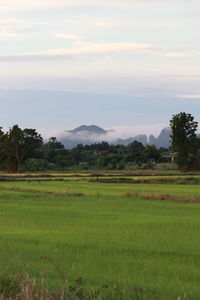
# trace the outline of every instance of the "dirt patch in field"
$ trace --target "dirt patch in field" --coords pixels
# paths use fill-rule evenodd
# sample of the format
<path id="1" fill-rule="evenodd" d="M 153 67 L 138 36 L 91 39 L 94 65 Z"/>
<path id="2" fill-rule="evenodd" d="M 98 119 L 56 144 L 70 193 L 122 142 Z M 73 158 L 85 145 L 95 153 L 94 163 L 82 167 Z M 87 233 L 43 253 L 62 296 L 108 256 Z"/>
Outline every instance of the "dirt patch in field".
<path id="1" fill-rule="evenodd" d="M 200 203 L 200 197 L 184 197 L 176 196 L 168 194 L 157 193 L 153 194 L 147 193 L 136 193 L 129 191 L 125 191 L 122 195 L 126 197 L 135 197 L 141 199 L 148 200 L 152 200 L 169 201 L 187 202 L 192 203 Z"/>
<path id="2" fill-rule="evenodd" d="M 116 184 L 145 184 L 143 183 L 150 184 L 191 184 L 193 185 L 200 184 L 200 177 L 186 177 L 168 178 L 164 178 L 166 177 L 160 178 L 154 178 L 156 177 L 148 178 L 128 178 L 122 177 L 124 178 L 101 178 L 88 180 L 91 182 L 105 183 Z"/>

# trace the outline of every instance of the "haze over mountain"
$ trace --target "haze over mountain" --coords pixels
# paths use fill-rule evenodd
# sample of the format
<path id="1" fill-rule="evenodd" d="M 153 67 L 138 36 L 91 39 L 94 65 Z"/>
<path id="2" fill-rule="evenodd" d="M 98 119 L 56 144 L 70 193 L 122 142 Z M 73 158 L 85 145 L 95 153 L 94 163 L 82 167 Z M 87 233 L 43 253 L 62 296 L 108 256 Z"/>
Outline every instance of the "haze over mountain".
<path id="1" fill-rule="evenodd" d="M 116 132 L 113 130 L 106 130 L 98 126 L 94 125 L 87 126 L 83 125 L 72 130 L 67 130 L 60 134 L 58 138 L 60 142 L 62 142 L 66 148 L 70 149 L 74 147 L 78 144 L 89 145 L 89 144 L 98 143 L 103 141 L 107 141 L 111 144 L 118 144 L 127 145 L 133 142 L 133 141 L 137 141 L 143 144 L 143 145 L 152 144 L 159 148 L 162 147 L 168 148 L 170 145 L 170 139 L 171 129 L 167 127 L 162 130 L 157 138 L 152 135 L 148 137 L 146 134 L 142 134 L 127 138 L 128 139 L 119 138 L 121 137 L 116 138 Z"/>

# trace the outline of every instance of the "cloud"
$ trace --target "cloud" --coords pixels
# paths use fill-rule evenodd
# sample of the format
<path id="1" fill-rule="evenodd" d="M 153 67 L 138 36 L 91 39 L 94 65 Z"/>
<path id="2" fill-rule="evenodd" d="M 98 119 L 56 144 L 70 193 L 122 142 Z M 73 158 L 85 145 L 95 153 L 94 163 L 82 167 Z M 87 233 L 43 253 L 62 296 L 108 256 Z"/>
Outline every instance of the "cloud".
<path id="1" fill-rule="evenodd" d="M 95 61 L 93 65 L 96 66 L 104 64 L 109 62 L 110 60 L 111 62 L 111 57 L 107 56 L 105 57 L 100 60 Z"/>
<path id="2" fill-rule="evenodd" d="M 114 54 L 129 53 L 133 54 L 134 53 L 143 53 L 147 52 L 152 51 L 152 47 L 146 44 L 128 43 L 99 43 L 97 44 L 93 44 L 89 46 L 65 49 L 52 49 L 44 51 L 29 53 L 25 53 L 17 55 L 11 56 L 0 56 L 0 61 L 25 61 L 38 60 L 61 59 L 74 58 L 81 57 L 85 57 L 102 56 Z"/>
<path id="3" fill-rule="evenodd" d="M 44 23 L 38 22 L 30 22 L 19 18 L 9 17 L 0 17 L 0 40 L 3 41 L 19 38 L 26 36 L 27 33 L 35 32 L 42 29 L 40 27 L 44 25 Z"/>
<path id="4" fill-rule="evenodd" d="M 114 126 L 110 129 L 104 134 L 97 134 L 86 131 L 82 131 L 77 133 L 69 131 L 54 131 L 56 137 L 60 140 L 69 145 L 72 141 L 72 146 L 74 142 L 74 144 L 83 143 L 87 144 L 92 143 L 106 141 L 110 143 L 115 143 L 118 138 L 122 139 L 133 138 L 139 135 L 146 135 L 148 136 L 152 134 L 156 135 L 156 136 L 160 134 L 160 131 L 168 126 L 168 124 L 164 123 L 160 123 L 158 124 L 153 124 L 155 125 L 150 124 L 133 126 Z M 47 131 L 44 137 L 48 137 L 52 136 L 52 131 Z"/>
<path id="5" fill-rule="evenodd" d="M 23 53 L 18 55 L 10 56 L 0 56 L 0 61 L 3 62 L 21 61 L 50 60 L 58 60 L 87 57 L 107 56 L 116 55 L 131 55 L 139 53 L 140 54 L 145 54 L 158 56 L 165 57 L 176 57 L 200 55 L 200 50 L 196 49 L 187 49 L 183 48 L 174 50 L 156 47 L 148 44 L 132 43 L 95 43 L 93 44 L 75 48 L 61 49 L 52 49 L 44 51 L 29 53 Z"/>
<path id="6" fill-rule="evenodd" d="M 166 123 L 158 123 L 154 124 L 150 123 L 152 124 L 139 125 L 133 126 L 122 126 L 116 125 L 112 127 L 113 130 L 107 133 L 108 140 L 120 138 L 126 139 L 138 135 L 142 135 L 144 134 L 149 135 L 153 134 L 156 136 L 158 136 L 163 128 L 167 127 L 169 125 Z"/>
<path id="7" fill-rule="evenodd" d="M 179 48 L 172 50 L 170 50 L 166 55 L 166 56 L 171 57 L 182 57 L 195 56 L 199 56 L 200 54 L 200 48 L 193 48 L 188 46 L 186 47 Z"/>
<path id="8" fill-rule="evenodd" d="M 103 28 L 124 28 L 122 27 L 132 28 L 133 26 L 136 28 L 140 27 L 141 28 L 142 26 L 146 26 L 143 20 L 140 20 L 139 22 L 134 19 L 131 20 L 123 18 L 114 19 L 114 18 L 105 19 L 101 18 L 103 19 L 95 20 L 93 22 L 96 27 Z M 160 24 L 159 25 L 160 27 Z"/>
<path id="9" fill-rule="evenodd" d="M 59 7 L 133 7 L 140 6 L 144 5 L 146 1 L 142 0 L 88 0 L 36 0 L 7 0 L 2 4 L 1 2 L 0 6 L 0 10 L 1 12 L 6 11 L 29 10 L 38 9 L 45 9 Z"/>
<path id="10" fill-rule="evenodd" d="M 22 24 L 27 23 L 21 19 L 16 18 L 4 17 L 0 17 L 0 25 L 11 25 Z"/>
<path id="11" fill-rule="evenodd" d="M 2 41 L 10 39 L 16 38 L 20 35 L 16 32 L 11 30 L 1 29 L 0 30 L 0 40 Z"/>
<path id="12" fill-rule="evenodd" d="M 28 33 L 29 34 L 36 31 L 36 29 L 26 27 L 28 28 L 23 28 L 9 29 L 5 29 L 7 28 L 0 29 L 0 41 L 4 41 L 20 39 L 26 37 Z"/>
<path id="13" fill-rule="evenodd" d="M 0 25 L 12 26 L 19 25 L 44 25 L 44 22 L 33 22 L 27 21 L 23 19 L 11 17 L 2 17 L 1 15 L 0 20 Z"/>
<path id="14" fill-rule="evenodd" d="M 75 44 L 82 45 L 90 42 L 89 41 L 89 40 L 86 39 L 82 37 L 74 35 L 59 33 L 57 33 L 53 35 L 57 38 L 64 39 L 74 42 Z"/>
<path id="15" fill-rule="evenodd" d="M 8 29 L 0 29 L 0 41 L 16 40 L 17 39 L 23 38 L 27 36 L 27 34 L 29 34 L 36 31 L 35 30 L 34 28 L 30 28 L 26 27 L 28 28 L 24 28 Z"/>
<path id="16" fill-rule="evenodd" d="M 126 7 L 143 7 L 148 6 L 154 4 L 163 4 L 167 3 L 163 0 L 41 0 L 7 0 L 0 3 L 0 12 L 9 11 L 14 11 L 33 10 L 48 9 L 52 8 L 67 7 L 117 7 L 121 8 Z M 175 3 L 180 3 L 181 5 L 188 2 L 188 0 L 168 0 L 168 2 Z M 193 3 L 198 3 L 198 0 L 190 0 L 190 4 Z"/>
<path id="17" fill-rule="evenodd" d="M 175 96 L 178 98 L 191 99 L 200 99 L 200 94 L 186 94 L 184 95 L 179 95 Z"/>

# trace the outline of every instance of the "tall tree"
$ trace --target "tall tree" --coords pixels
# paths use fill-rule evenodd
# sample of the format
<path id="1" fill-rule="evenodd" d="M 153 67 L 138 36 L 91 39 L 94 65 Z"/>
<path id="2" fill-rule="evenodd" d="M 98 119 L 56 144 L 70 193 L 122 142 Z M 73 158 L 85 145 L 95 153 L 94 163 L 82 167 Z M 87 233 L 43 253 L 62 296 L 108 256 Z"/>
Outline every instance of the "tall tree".
<path id="1" fill-rule="evenodd" d="M 5 144 L 4 142 L 5 148 L 5 153 L 7 157 L 8 161 L 9 172 L 17 172 L 20 170 L 21 166 L 21 149 L 23 142 L 23 133 L 21 129 L 20 129 L 18 125 L 14 125 L 5 135 Z"/>
<path id="2" fill-rule="evenodd" d="M 4 136 L 3 142 L 4 148 L 4 153 L 7 158 L 8 162 L 9 172 L 17 172 L 21 171 L 22 165 L 22 164 L 27 158 L 34 157 L 36 151 L 42 144 L 42 139 L 41 135 L 38 134 L 35 129 L 26 129 L 22 130 L 18 125 L 14 125 Z"/>
<path id="3" fill-rule="evenodd" d="M 44 156 L 46 160 L 52 163 L 55 163 L 56 161 L 56 156 L 60 154 L 60 152 L 64 149 L 64 145 L 58 141 L 57 141 L 56 137 L 51 137 L 45 145 L 44 143 Z"/>
<path id="4" fill-rule="evenodd" d="M 176 153 L 176 161 L 179 168 L 180 169 L 189 169 L 193 164 L 193 160 L 192 162 L 191 157 L 195 157 L 195 153 L 196 149 L 195 145 L 196 141 L 196 133 L 198 125 L 198 122 L 194 121 L 194 117 L 190 114 L 184 113 L 186 112 L 182 112 L 180 113 L 172 116 L 172 119 L 170 120 L 170 124 L 172 131 L 172 136 L 171 134 L 172 141 L 172 145 L 173 149 Z"/>

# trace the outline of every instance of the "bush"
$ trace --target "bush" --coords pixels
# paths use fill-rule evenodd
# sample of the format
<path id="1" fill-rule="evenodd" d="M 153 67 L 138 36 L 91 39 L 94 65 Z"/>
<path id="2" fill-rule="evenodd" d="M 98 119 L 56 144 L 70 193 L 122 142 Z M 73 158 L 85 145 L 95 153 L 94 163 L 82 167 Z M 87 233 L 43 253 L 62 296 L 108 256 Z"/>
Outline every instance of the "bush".
<path id="1" fill-rule="evenodd" d="M 25 162 L 24 169 L 25 167 L 25 171 L 44 171 L 48 168 L 48 164 L 46 160 L 42 159 L 30 158 L 32 159 L 27 159 Z"/>

